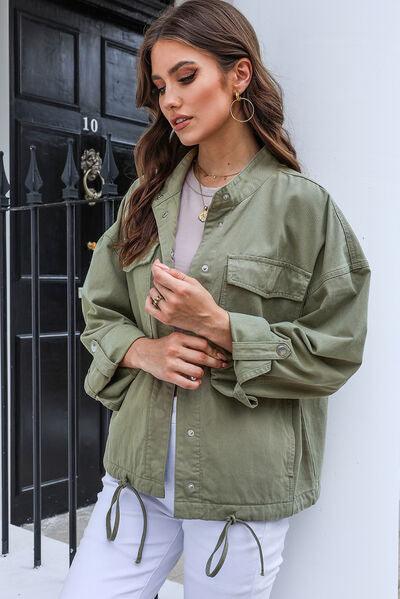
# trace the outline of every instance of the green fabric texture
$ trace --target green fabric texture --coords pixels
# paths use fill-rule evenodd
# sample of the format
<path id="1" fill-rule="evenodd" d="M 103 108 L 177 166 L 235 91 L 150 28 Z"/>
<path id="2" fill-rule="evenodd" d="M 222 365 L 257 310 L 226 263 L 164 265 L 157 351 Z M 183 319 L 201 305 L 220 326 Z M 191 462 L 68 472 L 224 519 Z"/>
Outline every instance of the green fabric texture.
<path id="1" fill-rule="evenodd" d="M 213 195 L 204 229 L 203 238 L 186 274 L 197 279 L 209 292 L 219 306 L 228 312 L 233 345 L 226 369 L 206 368 L 200 387 L 194 391 L 177 386 L 177 407 L 174 517 L 191 518 L 227 521 L 206 567 L 207 576 L 216 576 L 228 551 L 228 526 L 256 520 L 274 520 L 293 515 L 315 504 L 319 497 L 327 426 L 328 400 L 357 372 L 362 363 L 367 332 L 368 304 L 371 269 L 361 246 L 346 217 L 326 189 L 312 179 L 279 163 L 265 146 L 258 151 L 243 171 Z M 175 386 L 141 369 L 118 366 L 131 344 L 140 337 L 158 339 L 175 331 L 144 311 L 145 300 L 153 284 L 151 267 L 156 257 L 171 267 L 182 185 L 198 148 L 191 148 L 179 162 L 151 204 L 160 237 L 140 258 L 121 270 L 111 242 L 116 240 L 127 200 L 140 179 L 134 181 L 120 205 L 115 223 L 98 240 L 82 290 L 82 309 L 86 325 L 80 339 L 93 358 L 85 379 L 85 393 L 113 411 L 103 462 L 106 470 L 120 482 L 107 517 L 107 537 L 114 540 L 119 524 L 119 494 L 128 485 L 134 491 L 165 497 L 164 480 Z M 211 572 L 211 558 L 224 542 L 223 553 L 216 568 Z M 113 505 L 118 512 L 112 529 L 111 512 Z M 143 548 L 147 520 L 144 509 L 144 527 L 140 555 Z"/>

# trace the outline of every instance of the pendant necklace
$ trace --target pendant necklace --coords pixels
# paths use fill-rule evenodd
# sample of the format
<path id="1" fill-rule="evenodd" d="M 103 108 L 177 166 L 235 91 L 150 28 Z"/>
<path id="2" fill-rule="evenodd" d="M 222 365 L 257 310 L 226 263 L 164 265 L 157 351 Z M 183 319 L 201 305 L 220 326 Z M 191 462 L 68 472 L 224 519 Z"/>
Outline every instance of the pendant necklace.
<path id="1" fill-rule="evenodd" d="M 200 182 L 197 178 L 199 184 L 200 192 L 200 193 L 202 197 L 203 208 L 199 214 L 198 213 L 198 217 L 201 222 L 206 222 L 209 206 L 205 205 L 204 196 L 202 191 L 202 187 Z M 211 174 L 206 173 L 202 167 L 198 164 L 197 159 L 194 159 L 194 165 L 203 171 L 203 172 L 207 177 L 211 177 L 215 180 L 219 175 Z M 220 177 L 224 177 L 225 181 L 227 177 L 234 175 L 239 174 L 240 170 L 239 172 L 226 175 L 220 175 Z"/>

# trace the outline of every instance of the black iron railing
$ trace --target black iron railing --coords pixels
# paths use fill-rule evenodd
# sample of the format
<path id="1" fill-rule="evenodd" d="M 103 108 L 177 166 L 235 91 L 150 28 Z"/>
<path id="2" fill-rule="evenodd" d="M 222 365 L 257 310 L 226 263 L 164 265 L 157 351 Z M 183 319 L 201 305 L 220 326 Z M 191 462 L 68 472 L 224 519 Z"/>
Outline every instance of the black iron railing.
<path id="1" fill-rule="evenodd" d="M 9 476 L 8 463 L 8 360 L 7 333 L 7 285 L 6 250 L 7 241 L 6 238 L 6 211 L 9 204 L 6 195 L 10 188 L 5 173 L 3 161 L 3 152 L 0 152 L 0 344 L 0 377 L 1 385 L 0 389 L 1 407 L 1 461 L 2 477 L 1 481 L 2 497 L 2 554 L 5 555 L 9 553 L 9 487 L 8 480 Z"/>
<path id="2" fill-rule="evenodd" d="M 3 165 L 3 152 L 0 152 L 0 347 L 1 360 L 0 367 L 1 389 L 1 452 L 2 474 L 1 485 L 2 507 L 2 555 L 9 554 L 9 486 L 8 451 L 9 441 L 8 392 L 7 299 L 6 212 L 28 212 L 30 216 L 31 244 L 31 274 L 32 342 L 32 403 L 33 445 L 32 449 L 33 481 L 34 561 L 34 567 L 41 566 L 41 488 L 42 484 L 41 443 L 41 385 L 42 375 L 40 367 L 40 318 L 39 211 L 63 207 L 66 213 L 67 273 L 67 345 L 68 401 L 68 501 L 69 523 L 69 557 L 71 565 L 77 549 L 77 400 L 78 396 L 77 377 L 77 356 L 75 336 L 77 318 L 76 235 L 76 209 L 88 203 L 87 199 L 80 199 L 77 187 L 79 177 L 73 156 L 73 140 L 69 139 L 65 166 L 61 178 L 65 186 L 62 192 L 62 198 L 60 202 L 43 203 L 40 190 L 43 183 L 38 169 L 35 146 L 30 146 L 30 163 L 25 183 L 27 189 L 25 205 L 11 206 L 7 197 L 10 188 Z M 111 137 L 108 133 L 105 154 L 100 173 L 103 181 L 101 198 L 94 200 L 104 206 L 104 222 L 106 230 L 113 224 L 116 202 L 121 200 L 114 182 L 118 174 L 112 151 Z M 111 413 L 102 406 L 102 447 L 104 448 Z"/>

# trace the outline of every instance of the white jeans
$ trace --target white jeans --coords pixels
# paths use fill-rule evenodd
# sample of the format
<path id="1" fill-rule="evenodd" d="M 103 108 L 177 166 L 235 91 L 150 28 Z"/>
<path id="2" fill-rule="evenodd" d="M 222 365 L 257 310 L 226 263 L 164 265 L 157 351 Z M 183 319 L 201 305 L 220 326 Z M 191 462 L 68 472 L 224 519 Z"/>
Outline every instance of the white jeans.
<path id="1" fill-rule="evenodd" d="M 166 498 L 157 498 L 140 492 L 147 514 L 147 533 L 140 563 L 135 563 L 143 527 L 143 513 L 137 498 L 130 488 L 122 488 L 120 495 L 120 522 L 118 533 L 112 542 L 107 539 L 105 522 L 110 503 L 119 481 L 106 473 L 102 480 L 103 485 L 63 587 L 60 599 L 73 599 L 92 597 L 99 599 L 154 599 L 183 552 L 184 560 L 184 599 L 269 599 L 273 584 L 283 560 L 282 555 L 286 533 L 289 526 L 289 517 L 274 521 L 253 521 L 247 522 L 257 536 L 262 549 L 265 576 L 260 575 L 260 549 L 251 531 L 240 520 L 227 529 L 229 545 L 224 564 L 213 578 L 205 573 L 205 567 L 227 522 L 218 520 L 180 519 L 174 517 L 175 414 L 175 399 L 166 471 Z M 224 542 L 214 554 L 209 572 L 214 570 L 224 548 Z"/>

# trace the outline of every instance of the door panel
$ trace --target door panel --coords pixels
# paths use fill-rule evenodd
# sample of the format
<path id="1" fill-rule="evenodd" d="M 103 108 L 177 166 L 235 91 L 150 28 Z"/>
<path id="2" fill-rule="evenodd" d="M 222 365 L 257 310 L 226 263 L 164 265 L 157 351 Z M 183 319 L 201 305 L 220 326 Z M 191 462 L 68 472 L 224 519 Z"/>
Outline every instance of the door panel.
<path id="1" fill-rule="evenodd" d="M 147 111 L 135 106 L 137 52 L 142 40 L 143 26 L 154 18 L 164 4 L 156 0 L 113 3 L 103 0 L 96 7 L 94 2 L 35 0 L 10 0 L 11 106 L 12 189 L 11 204 L 15 206 L 26 204 L 25 180 L 29 164 L 29 146 L 35 145 L 39 172 L 43 180 L 41 191 L 43 204 L 61 201 L 63 185 L 61 178 L 67 154 L 67 139 L 72 138 L 75 163 L 81 177 L 79 192 L 83 199 L 80 158 L 85 149 L 93 148 L 104 158 L 106 134 L 110 133 L 119 175 L 116 181 L 119 194 L 124 194 L 136 176 L 133 158 L 134 145 L 148 122 Z M 67 273 L 66 214 L 63 208 L 39 209 L 40 243 L 40 259 L 42 411 L 42 498 L 43 518 L 68 510 L 67 423 Z M 19 524 L 32 521 L 32 439 L 30 222 L 28 213 L 12 213 L 11 218 L 11 336 L 12 464 L 12 523 Z M 101 485 L 104 432 L 100 405 L 87 396 L 83 388 L 83 381 L 91 359 L 79 340 L 84 324 L 78 299 L 76 325 L 78 405 L 78 506 L 94 502 Z M 85 205 L 76 210 L 76 287 L 82 286 L 91 260 L 91 251 L 87 246 L 87 241 L 96 241 L 105 229 L 105 207 Z"/>

